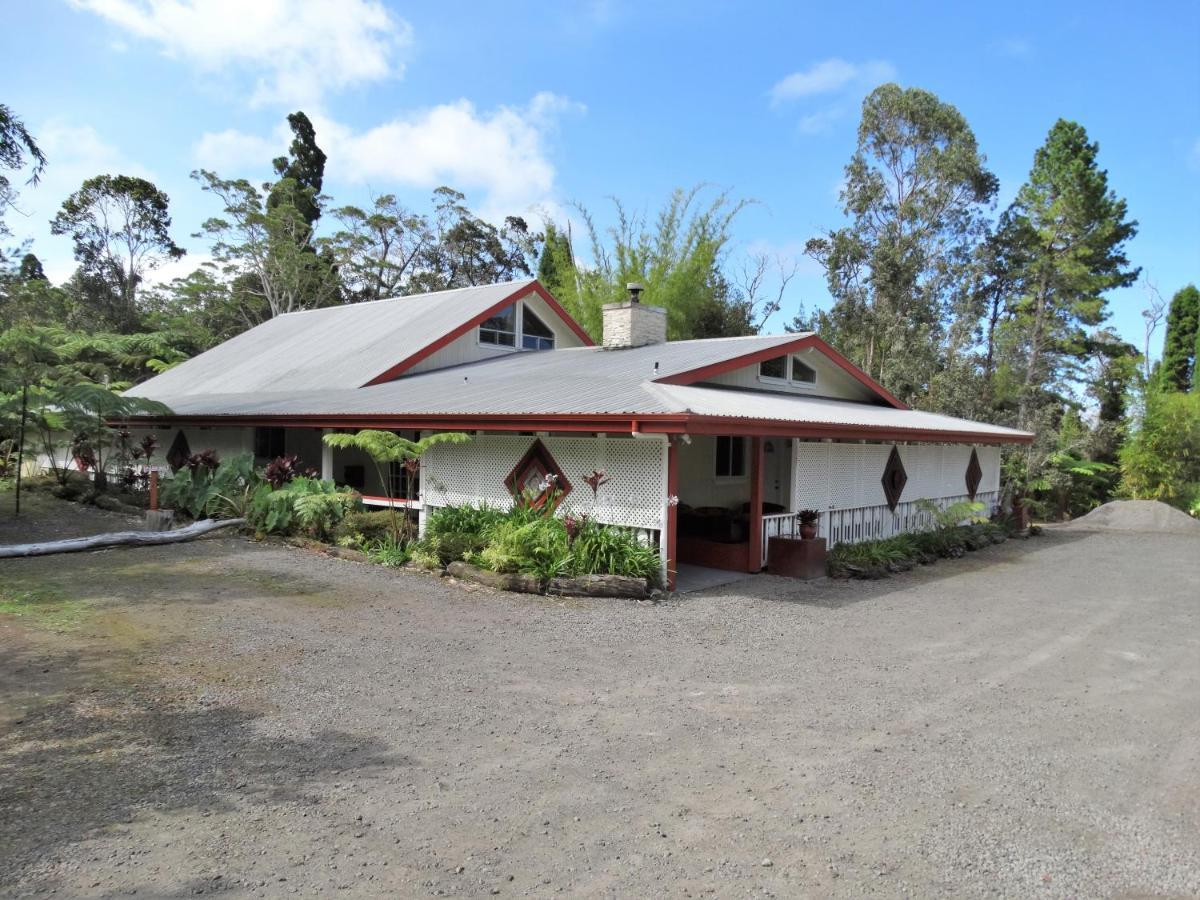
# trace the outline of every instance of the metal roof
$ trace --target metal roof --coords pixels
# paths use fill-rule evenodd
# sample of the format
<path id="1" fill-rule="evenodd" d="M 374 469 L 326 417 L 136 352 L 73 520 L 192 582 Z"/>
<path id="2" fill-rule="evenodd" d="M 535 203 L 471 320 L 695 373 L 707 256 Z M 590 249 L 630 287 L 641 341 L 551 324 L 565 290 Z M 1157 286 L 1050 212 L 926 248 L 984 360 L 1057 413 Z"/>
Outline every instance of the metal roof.
<path id="1" fill-rule="evenodd" d="M 365 415 L 392 416 L 450 415 L 475 416 L 658 414 L 676 414 L 874 428 L 956 432 L 1019 440 L 1029 435 L 1015 430 L 936 414 L 859 402 L 697 385 L 664 385 L 654 380 L 796 341 L 802 333 L 676 342 L 615 350 L 587 347 L 518 354 L 410 376 L 375 386 L 346 390 L 239 391 L 235 393 L 181 394 L 154 389 L 157 378 L 134 390 L 168 404 L 176 415 L 193 417 Z"/>
<path id="2" fill-rule="evenodd" d="M 177 399 L 200 394 L 312 391 L 356 388 L 531 284 L 533 279 L 296 312 L 277 316 L 137 386 L 130 394 Z"/>

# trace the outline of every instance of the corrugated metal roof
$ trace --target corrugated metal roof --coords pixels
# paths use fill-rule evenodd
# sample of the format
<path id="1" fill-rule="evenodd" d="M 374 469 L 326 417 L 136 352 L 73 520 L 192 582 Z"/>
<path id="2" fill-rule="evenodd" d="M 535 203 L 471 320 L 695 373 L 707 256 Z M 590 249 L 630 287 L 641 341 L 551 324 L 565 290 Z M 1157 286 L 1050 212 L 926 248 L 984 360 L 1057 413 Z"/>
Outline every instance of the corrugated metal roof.
<path id="1" fill-rule="evenodd" d="M 152 394 L 183 416 L 256 415 L 445 415 L 482 416 L 580 414 L 682 414 L 795 422 L 975 433 L 1020 439 L 1024 432 L 936 414 L 848 401 L 701 386 L 679 386 L 654 383 L 657 379 L 794 341 L 804 335 L 793 334 L 674 342 L 631 349 L 576 348 L 521 354 L 406 377 L 393 382 L 354 390 L 273 392 L 196 395 Z"/>
<path id="2" fill-rule="evenodd" d="M 525 280 L 297 312 L 275 317 L 142 384 L 130 392 L 140 396 L 180 398 L 200 394 L 245 393 L 342 389 L 356 388 L 533 282 Z"/>

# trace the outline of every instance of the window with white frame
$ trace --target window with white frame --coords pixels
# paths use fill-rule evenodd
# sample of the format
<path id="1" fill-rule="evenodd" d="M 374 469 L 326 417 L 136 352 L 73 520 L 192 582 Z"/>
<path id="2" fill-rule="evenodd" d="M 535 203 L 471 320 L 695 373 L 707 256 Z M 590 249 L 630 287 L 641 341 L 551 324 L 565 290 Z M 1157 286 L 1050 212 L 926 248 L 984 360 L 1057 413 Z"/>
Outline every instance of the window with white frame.
<path id="1" fill-rule="evenodd" d="M 523 302 L 517 302 L 481 323 L 479 327 L 479 343 L 488 345 L 529 350 L 547 350 L 555 348 L 555 336 L 553 330 Z"/>
<path id="2" fill-rule="evenodd" d="M 816 370 L 810 365 L 797 356 L 779 356 L 759 362 L 759 376 L 761 380 L 774 382 L 801 385 L 815 385 L 817 380 Z"/>
<path id="3" fill-rule="evenodd" d="M 517 343 L 517 311 L 515 303 L 480 323 L 479 330 L 479 343 L 510 347 L 515 347 Z"/>
<path id="4" fill-rule="evenodd" d="M 719 478 L 736 478 L 745 476 L 745 453 L 744 438 L 739 436 L 718 436 L 715 441 L 715 462 L 714 475 Z"/>

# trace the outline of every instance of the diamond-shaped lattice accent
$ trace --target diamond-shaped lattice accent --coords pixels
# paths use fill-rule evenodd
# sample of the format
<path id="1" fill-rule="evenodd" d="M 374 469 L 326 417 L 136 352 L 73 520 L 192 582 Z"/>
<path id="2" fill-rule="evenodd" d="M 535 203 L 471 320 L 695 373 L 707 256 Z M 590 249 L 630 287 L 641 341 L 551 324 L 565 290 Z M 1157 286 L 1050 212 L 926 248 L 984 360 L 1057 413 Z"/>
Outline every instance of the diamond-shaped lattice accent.
<path id="1" fill-rule="evenodd" d="M 523 494 L 531 498 L 530 505 L 534 508 L 541 508 L 547 501 L 552 491 L 557 491 L 559 501 L 571 491 L 571 486 L 558 464 L 541 441 L 536 439 L 505 480 L 505 485 L 515 498 Z"/>
<path id="2" fill-rule="evenodd" d="M 965 482 L 967 493 L 971 500 L 974 501 L 983 475 L 981 466 L 975 449 L 972 448 L 965 475 Z"/>
<path id="3" fill-rule="evenodd" d="M 166 455 L 166 459 L 173 472 L 176 472 L 184 466 L 191 454 L 189 443 L 183 431 L 179 430 L 173 442 Z"/>
<path id="4" fill-rule="evenodd" d="M 881 481 L 887 503 L 890 509 L 894 511 L 899 502 L 907 481 L 907 475 L 897 447 L 893 446 L 884 469 Z"/>

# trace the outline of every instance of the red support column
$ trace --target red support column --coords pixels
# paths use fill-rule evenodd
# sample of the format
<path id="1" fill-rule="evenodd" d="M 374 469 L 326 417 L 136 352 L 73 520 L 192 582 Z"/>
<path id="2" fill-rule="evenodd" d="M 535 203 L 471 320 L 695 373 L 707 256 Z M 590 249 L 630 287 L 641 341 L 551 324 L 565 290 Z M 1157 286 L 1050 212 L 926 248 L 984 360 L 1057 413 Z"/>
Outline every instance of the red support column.
<path id="1" fill-rule="evenodd" d="M 749 572 L 757 572 L 761 570 L 762 548 L 763 466 L 763 440 L 760 436 L 751 437 L 750 470 L 749 561 Z"/>
<path id="2" fill-rule="evenodd" d="M 675 440 L 668 438 L 667 479 L 668 504 L 665 537 L 665 549 L 668 585 L 668 590 L 674 590 L 677 570 L 677 532 L 678 510 L 677 505 L 670 502 L 670 498 L 678 498 L 678 452 Z"/>

